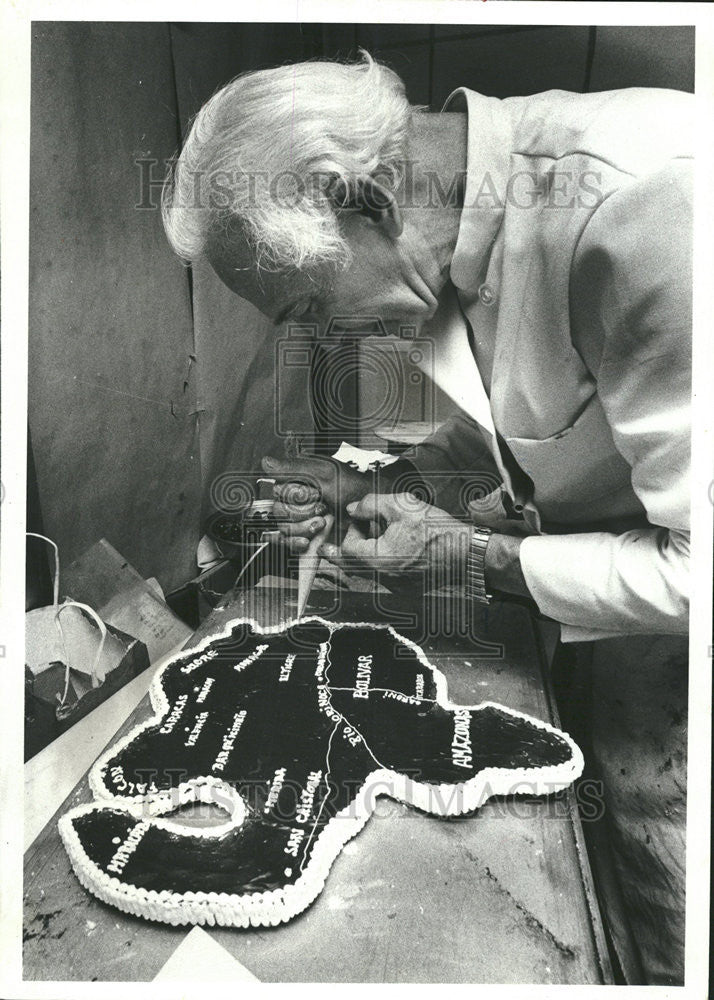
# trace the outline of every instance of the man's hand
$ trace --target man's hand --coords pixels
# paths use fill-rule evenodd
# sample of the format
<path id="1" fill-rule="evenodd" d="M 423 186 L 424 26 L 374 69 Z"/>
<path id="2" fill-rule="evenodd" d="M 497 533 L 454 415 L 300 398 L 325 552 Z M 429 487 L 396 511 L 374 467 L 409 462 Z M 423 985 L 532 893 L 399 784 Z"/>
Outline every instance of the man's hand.
<path id="1" fill-rule="evenodd" d="M 263 470 L 277 481 L 274 490 L 276 500 L 272 511 L 279 522 L 278 526 L 290 551 L 298 553 L 306 550 L 310 539 L 324 527 L 324 516 L 328 511 L 339 512 L 349 503 L 363 496 L 371 481 L 362 474 L 336 460 L 311 456 L 300 456 L 296 458 L 281 460 L 266 456 L 262 461 Z"/>
<path id="2" fill-rule="evenodd" d="M 359 501 L 347 505 L 347 512 L 353 520 L 340 547 L 327 541 L 320 549 L 324 557 L 351 573 L 377 571 L 394 577 L 420 573 L 428 575 L 430 586 L 462 583 L 465 578 L 466 561 L 472 529 L 443 511 L 420 500 L 409 493 L 394 494 L 369 494 Z"/>
<path id="3" fill-rule="evenodd" d="M 397 494 L 370 494 L 358 502 L 347 505 L 347 511 L 353 520 L 341 546 L 326 542 L 321 548 L 321 555 L 349 572 L 377 571 L 394 576 L 424 574 L 429 587 L 465 584 L 467 559 L 473 527 L 407 493 Z M 521 596 L 530 597 L 520 565 L 519 552 L 522 539 L 495 532 L 490 538 L 486 551 L 486 578 L 489 588 Z"/>

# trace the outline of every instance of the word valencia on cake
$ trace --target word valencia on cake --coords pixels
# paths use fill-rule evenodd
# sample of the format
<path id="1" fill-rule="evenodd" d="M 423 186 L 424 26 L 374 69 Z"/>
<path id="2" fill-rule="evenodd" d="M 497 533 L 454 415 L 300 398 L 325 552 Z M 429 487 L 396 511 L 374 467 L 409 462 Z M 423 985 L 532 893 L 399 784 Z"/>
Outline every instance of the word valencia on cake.
<path id="1" fill-rule="evenodd" d="M 60 833 L 77 877 L 92 894 L 127 913 L 173 924 L 203 924 L 242 927 L 276 925 L 298 915 L 318 896 L 342 847 L 369 819 L 381 794 L 437 816 L 472 813 L 492 795 L 551 793 L 569 785 L 582 771 L 582 754 L 569 736 L 544 722 L 491 702 L 470 706 L 449 703 L 445 677 L 430 664 L 420 649 L 386 625 L 338 624 L 311 618 L 265 630 L 248 620 L 233 621 L 223 633 L 174 658 L 155 676 L 150 693 L 154 715 L 101 756 L 89 773 L 95 802 L 72 809 L 59 820 Z M 212 802 L 226 812 L 219 826 L 190 826 L 170 814 L 189 802 Z"/>

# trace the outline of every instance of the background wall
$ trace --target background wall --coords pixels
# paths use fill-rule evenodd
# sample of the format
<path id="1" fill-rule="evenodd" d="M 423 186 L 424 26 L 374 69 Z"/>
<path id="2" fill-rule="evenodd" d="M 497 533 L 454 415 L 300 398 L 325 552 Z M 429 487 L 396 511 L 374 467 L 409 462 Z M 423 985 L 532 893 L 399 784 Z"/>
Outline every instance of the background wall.
<path id="1" fill-rule="evenodd" d="M 141 207 L 139 159 L 163 161 L 176 149 L 191 117 L 216 88 L 240 72 L 306 58 L 352 56 L 361 44 L 402 74 L 410 100 L 438 109 L 453 88 L 461 84 L 499 98 L 554 88 L 584 91 L 638 85 L 694 89 L 693 28 L 498 27 L 394 25 L 289 25 L 36 23 L 33 33 L 29 396 L 31 433 L 42 524 L 69 560 L 104 535 L 145 575 L 156 575 L 167 590 L 193 575 L 201 521 L 214 493 L 226 490 L 225 472 L 258 469 L 260 455 L 281 449 L 284 429 L 310 430 L 309 367 L 276 366 L 275 331 L 252 307 L 228 293 L 208 269 L 184 269 L 167 248 L 158 211 Z M 359 419 L 357 389 L 346 392 L 344 404 Z"/>
<path id="2" fill-rule="evenodd" d="M 33 36 L 30 253 L 29 415 L 44 529 L 58 542 L 63 559 L 69 560 L 104 535 L 146 575 L 157 573 L 168 585 L 191 572 L 200 486 L 195 381 L 187 376 L 193 336 L 187 275 L 172 259 L 155 212 L 139 210 L 137 156 L 169 157 L 178 142 L 176 103 L 167 25 L 37 24 Z"/>

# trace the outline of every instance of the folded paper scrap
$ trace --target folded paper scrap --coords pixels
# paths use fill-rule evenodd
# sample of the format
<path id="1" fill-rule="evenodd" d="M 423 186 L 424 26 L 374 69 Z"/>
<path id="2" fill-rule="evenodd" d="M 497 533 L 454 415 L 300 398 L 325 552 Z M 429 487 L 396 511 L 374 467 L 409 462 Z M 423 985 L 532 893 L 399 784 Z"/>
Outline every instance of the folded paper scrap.
<path id="1" fill-rule="evenodd" d="M 343 441 L 332 457 L 336 460 L 348 465 L 360 472 L 364 473 L 388 466 L 398 461 L 399 456 L 389 454 L 379 450 L 369 450 L 355 446 Z"/>
<path id="2" fill-rule="evenodd" d="M 60 559 L 58 546 L 51 538 L 29 531 L 26 536 L 49 546 L 54 556 L 53 601 L 51 605 L 30 608 L 25 615 L 25 761 L 31 758 L 149 665 L 146 645 L 132 635 L 108 623 L 91 604 L 67 598 L 60 604 Z"/>
<path id="3" fill-rule="evenodd" d="M 100 899 L 130 913 L 166 923 L 238 926 L 276 925 L 297 915 L 317 897 L 342 846 L 366 824 L 381 794 L 440 817 L 471 813 L 493 795 L 547 794 L 566 787 L 582 773 L 582 753 L 569 736 L 546 723 L 492 702 L 468 706 L 449 703 L 445 677 L 428 662 L 421 649 L 386 625 L 336 624 L 315 617 L 264 630 L 248 619 L 231 622 L 225 632 L 174 658 L 156 675 L 150 692 L 155 716 L 135 729 L 98 759 L 89 776 L 96 803 L 71 809 L 58 824 L 78 880 Z M 188 803 L 214 803 L 227 814 L 219 826 L 195 826 L 170 814 Z"/>

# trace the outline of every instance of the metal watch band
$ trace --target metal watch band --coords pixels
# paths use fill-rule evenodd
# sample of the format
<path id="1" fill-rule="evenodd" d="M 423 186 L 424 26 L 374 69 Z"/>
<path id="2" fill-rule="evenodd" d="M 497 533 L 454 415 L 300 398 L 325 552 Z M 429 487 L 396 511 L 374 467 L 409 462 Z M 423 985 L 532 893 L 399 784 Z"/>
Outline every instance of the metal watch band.
<path id="1" fill-rule="evenodd" d="M 467 560 L 467 568 L 466 591 L 468 597 L 482 604 L 489 604 L 493 596 L 487 592 L 485 577 L 485 553 L 492 530 L 488 528 L 479 526 L 473 530 L 470 542 Z"/>

